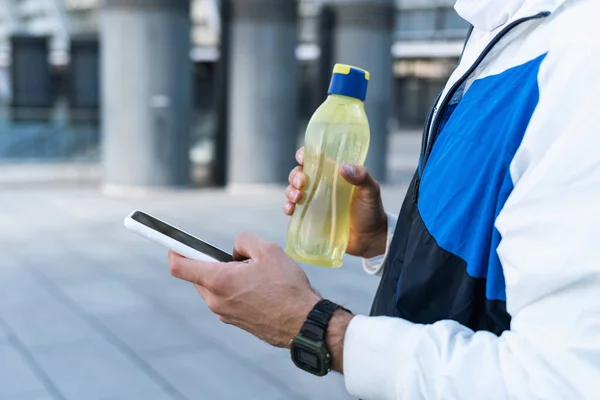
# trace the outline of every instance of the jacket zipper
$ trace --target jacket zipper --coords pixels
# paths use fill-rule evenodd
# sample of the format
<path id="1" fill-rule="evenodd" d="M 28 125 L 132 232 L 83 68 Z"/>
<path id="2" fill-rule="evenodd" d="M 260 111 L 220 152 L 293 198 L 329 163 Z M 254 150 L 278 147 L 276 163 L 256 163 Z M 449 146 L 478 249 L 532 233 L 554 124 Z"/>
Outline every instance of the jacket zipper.
<path id="1" fill-rule="evenodd" d="M 429 128 L 430 128 L 432 122 L 432 118 L 435 112 L 435 107 L 439 101 L 441 97 L 442 93 L 440 92 L 434 102 L 431 106 L 427 115 L 428 115 L 425 123 L 422 135 L 422 139 L 420 151 L 419 164 L 417 173 L 418 175 L 415 182 L 415 189 L 413 193 L 413 201 L 416 203 L 418 199 L 418 191 L 423 168 L 422 161 L 424 159 L 425 151 L 427 145 Z"/>
<path id="2" fill-rule="evenodd" d="M 483 61 L 498 42 L 516 27 L 523 23 L 533 20 L 544 18 L 550 15 L 549 11 L 544 11 L 535 15 L 519 19 L 512 22 L 496 35 L 484 49 L 476 60 L 471 66 L 451 88 L 443 100 L 440 106 L 435 119 L 432 117 L 435 112 L 435 106 L 439 100 L 440 95 L 432 107 L 428 116 L 424 132 L 424 137 L 422 143 L 422 150 L 419 165 L 419 172 L 415 184 L 413 200 L 416 205 L 419 198 L 420 185 L 424 169 L 433 149 L 433 146 L 439 134 L 438 130 L 445 112 L 451 100 L 456 92 Z M 429 129 L 431 124 L 434 124 L 431 130 Z M 431 131 L 431 140 L 428 136 Z"/>
<path id="3" fill-rule="evenodd" d="M 422 166 L 421 162 L 424 158 L 424 154 L 429 138 L 429 134 L 433 116 L 435 113 L 437 105 L 442 95 L 443 91 L 440 91 L 432 105 L 430 106 L 425 123 L 422 134 L 422 140 L 420 150 L 419 164 L 418 171 L 418 178 L 421 178 L 422 174 Z M 460 56 L 458 61 L 457 66 L 461 63 L 463 57 L 474 28 L 472 25 L 470 25 L 464 42 L 463 49 Z"/>

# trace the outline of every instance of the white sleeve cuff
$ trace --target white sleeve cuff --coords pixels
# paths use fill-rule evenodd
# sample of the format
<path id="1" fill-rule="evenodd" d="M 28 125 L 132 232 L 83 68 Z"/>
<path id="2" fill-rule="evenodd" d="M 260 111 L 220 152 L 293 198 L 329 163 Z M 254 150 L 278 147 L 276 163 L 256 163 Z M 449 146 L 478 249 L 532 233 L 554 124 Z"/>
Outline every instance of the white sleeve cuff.
<path id="1" fill-rule="evenodd" d="M 395 229 L 397 222 L 397 216 L 386 212 L 387 217 L 388 227 L 388 232 L 387 236 L 386 249 L 384 254 L 374 257 L 370 259 L 363 259 L 363 267 L 366 272 L 371 275 L 381 275 L 383 271 L 384 262 L 387 257 L 391 241 L 394 234 Z"/>
<path id="2" fill-rule="evenodd" d="M 344 373 L 346 388 L 353 397 L 372 400 L 379 399 L 385 400 L 402 399 L 403 383 L 407 378 L 411 364 L 408 354 L 413 346 L 413 340 L 421 326 L 398 318 L 357 316 L 352 319 L 345 334 L 344 349 Z"/>

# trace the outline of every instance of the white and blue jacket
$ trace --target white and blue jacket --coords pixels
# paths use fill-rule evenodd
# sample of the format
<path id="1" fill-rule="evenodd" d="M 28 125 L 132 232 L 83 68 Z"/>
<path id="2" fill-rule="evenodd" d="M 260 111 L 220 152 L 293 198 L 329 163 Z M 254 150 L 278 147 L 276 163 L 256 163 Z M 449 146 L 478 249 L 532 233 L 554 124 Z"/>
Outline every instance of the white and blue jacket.
<path id="1" fill-rule="evenodd" d="M 370 316 L 355 316 L 348 329 L 344 347 L 344 371 L 348 392 L 363 399 L 600 399 L 600 100 L 600 36 L 598 32 L 600 0 L 458 0 L 456 10 L 474 26 L 460 63 L 440 96 L 427 122 L 420 164 L 396 222 L 389 223 L 393 231 L 384 260 L 366 260 L 367 271 L 383 275 Z"/>

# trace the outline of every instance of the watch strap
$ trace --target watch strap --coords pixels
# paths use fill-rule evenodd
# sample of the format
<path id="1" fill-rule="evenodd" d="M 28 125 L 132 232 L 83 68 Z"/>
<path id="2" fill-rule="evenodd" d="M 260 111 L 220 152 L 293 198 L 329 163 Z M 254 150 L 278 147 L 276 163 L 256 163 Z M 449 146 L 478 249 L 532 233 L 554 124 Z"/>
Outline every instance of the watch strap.
<path id="1" fill-rule="evenodd" d="M 335 312 L 340 309 L 351 312 L 340 306 L 327 300 L 320 300 L 313 308 L 309 314 L 299 333 L 291 342 L 290 349 L 293 361 L 297 367 L 317 376 L 325 376 L 330 370 L 330 357 L 329 350 L 326 343 L 326 336 L 329 323 Z"/>
<path id="2" fill-rule="evenodd" d="M 350 311 L 328 300 L 320 300 L 314 307 L 308 315 L 307 319 L 300 330 L 300 334 L 306 338 L 315 341 L 324 341 L 329 323 L 333 315 L 336 311 L 341 309 L 350 313 Z"/>

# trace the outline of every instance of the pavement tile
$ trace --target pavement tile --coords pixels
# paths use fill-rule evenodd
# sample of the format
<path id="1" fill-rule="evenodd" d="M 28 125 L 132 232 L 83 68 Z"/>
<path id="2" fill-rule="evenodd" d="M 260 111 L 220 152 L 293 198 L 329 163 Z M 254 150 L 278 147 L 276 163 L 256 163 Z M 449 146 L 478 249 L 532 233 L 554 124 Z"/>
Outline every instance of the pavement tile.
<path id="1" fill-rule="evenodd" d="M 60 392 L 69 400 L 99 400 L 119 396 L 127 398 L 135 398 L 144 393 L 160 393 L 164 388 L 145 372 L 141 366 L 117 348 L 103 339 L 89 339 L 71 343 L 37 348 L 33 350 L 33 356 L 54 383 Z"/>
<path id="2" fill-rule="evenodd" d="M 253 359 L 253 363 L 257 365 L 268 365 L 267 372 L 270 376 L 283 382 L 290 392 L 296 393 L 312 400 L 349 400 L 353 398 L 346 391 L 343 376 L 332 372 L 324 377 L 316 377 L 297 368 L 290 359 L 289 352 L 283 352 L 286 354 L 271 354 Z"/>
<path id="3" fill-rule="evenodd" d="M 58 400 L 45 391 L 35 391 L 14 395 L 10 395 L 7 397 L 3 397 L 2 400 Z"/>
<path id="4" fill-rule="evenodd" d="M 119 282 L 106 280 L 79 283 L 62 285 L 61 289 L 66 296 L 76 303 L 86 312 L 92 315 L 115 314 L 137 311 L 150 308 L 151 307 L 145 299 L 130 288 L 125 284 Z"/>
<path id="5" fill-rule="evenodd" d="M 63 283 L 71 283 L 86 282 L 92 280 L 98 280 L 102 275 L 98 272 L 93 263 L 90 263 L 89 259 L 83 258 L 75 255 L 71 248 L 65 248 L 64 251 L 48 253 L 37 251 L 32 252 L 27 259 L 27 266 L 37 270 L 49 279 L 58 284 Z"/>
<path id="6" fill-rule="evenodd" d="M 167 351 L 172 348 L 186 347 L 191 347 L 196 346 L 202 343 L 202 338 L 192 329 L 183 325 L 175 319 L 156 309 L 149 309 L 134 312 L 124 313 L 116 315 L 108 315 L 99 317 L 101 321 L 110 331 L 116 335 L 131 348 L 140 354 L 150 352 L 163 351 Z"/>
<path id="7" fill-rule="evenodd" d="M 189 315 L 188 322 L 197 333 L 199 340 L 224 348 L 246 359 L 252 359 L 270 354 L 278 354 L 283 357 L 286 357 L 286 352 L 269 345 L 248 333 L 236 327 L 222 323 L 214 313 L 198 318 Z"/>
<path id="8" fill-rule="evenodd" d="M 157 391 L 153 390 L 151 391 L 140 391 L 133 393 L 130 392 L 122 395 L 119 395 L 102 398 L 101 400 L 182 400 L 186 399 L 179 394 L 175 394 L 165 390 Z M 88 400 L 88 397 L 83 396 L 80 400 Z M 188 399 L 191 400 L 196 400 L 194 399 Z"/>
<path id="9" fill-rule="evenodd" d="M 0 313 L 19 340 L 29 347 L 71 342 L 83 339 L 96 338 L 101 336 L 90 324 L 54 297 L 43 302 L 25 303 L 9 308 L 3 309 Z"/>
<path id="10" fill-rule="evenodd" d="M 24 395 L 31 392 L 43 392 L 45 388 L 26 360 L 15 348 L 8 344 L 4 344 L 0 346 L 0 399 L 4 399 L 10 396 Z"/>
<path id="11" fill-rule="evenodd" d="M 11 279 L 6 279 L 0 280 L 0 292 L 2 295 L 0 303 L 0 311 L 25 304 L 34 304 L 41 303 L 52 300 L 53 296 L 44 285 L 30 273 L 22 269 L 12 275 Z"/>
<path id="12" fill-rule="evenodd" d="M 7 332 L 5 328 L 1 325 L 0 326 L 0 345 L 4 345 L 5 343 L 9 338 L 9 332 Z"/>
<path id="13" fill-rule="evenodd" d="M 139 288 L 144 294 L 151 297 L 167 307 L 174 312 L 185 316 L 189 316 L 193 318 L 201 318 L 206 315 L 211 315 L 212 313 L 208 308 L 192 284 L 174 278 L 170 276 L 166 278 L 167 281 L 154 285 L 145 285 Z"/>
<path id="14" fill-rule="evenodd" d="M 309 398 L 296 395 L 273 380 L 267 379 L 253 369 L 240 363 L 217 349 L 206 349 L 193 352 L 187 351 L 154 357 L 150 363 L 189 399 L 241 400 L 248 399 L 275 400 L 287 399 L 292 400 Z"/>

